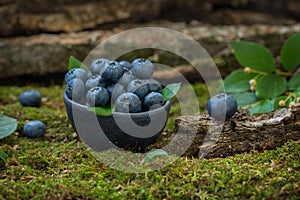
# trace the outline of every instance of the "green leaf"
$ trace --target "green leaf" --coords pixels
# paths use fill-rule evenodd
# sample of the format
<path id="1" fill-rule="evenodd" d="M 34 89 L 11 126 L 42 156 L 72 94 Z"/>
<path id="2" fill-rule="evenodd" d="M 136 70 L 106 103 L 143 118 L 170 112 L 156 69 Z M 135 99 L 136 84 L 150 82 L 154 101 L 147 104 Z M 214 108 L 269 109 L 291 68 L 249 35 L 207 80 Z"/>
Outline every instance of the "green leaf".
<path id="1" fill-rule="evenodd" d="M 279 104 L 279 103 L 281 100 L 285 101 L 287 97 L 288 96 L 280 96 L 276 98 L 275 97 L 273 108 L 274 106 L 274 110 L 276 110 L 282 108 L 284 107 L 280 107 Z M 289 98 L 289 99 L 286 103 L 285 107 L 289 107 L 289 105 L 293 100 L 293 98 Z"/>
<path id="2" fill-rule="evenodd" d="M 114 110 L 114 106 L 110 105 L 105 105 L 107 106 L 99 107 L 88 107 L 87 110 L 95 113 L 96 115 L 101 116 L 108 116 L 112 115 L 112 114 Z"/>
<path id="3" fill-rule="evenodd" d="M 270 100 L 263 100 L 258 102 L 254 104 L 253 105 L 253 106 L 247 109 L 249 110 L 251 114 L 266 113 L 272 112 L 274 110 L 273 107 L 273 102 Z"/>
<path id="4" fill-rule="evenodd" d="M 4 161 L 6 164 L 8 157 L 9 156 L 5 153 L 0 149 L 0 159 Z"/>
<path id="5" fill-rule="evenodd" d="M 235 51 L 235 56 L 238 62 L 244 67 L 249 67 L 252 69 L 262 72 L 269 73 L 275 71 L 275 62 L 273 56 L 269 50 L 263 46 L 262 45 L 250 42 L 240 41 L 236 41 L 233 43 L 234 53 Z"/>
<path id="6" fill-rule="evenodd" d="M 256 90 L 256 94 L 258 98 L 263 99 L 269 99 L 274 98 L 281 94 L 285 92 L 287 87 L 287 83 L 285 78 L 278 75 L 275 75 L 271 74 L 269 75 L 263 76 L 257 81 Z"/>
<path id="7" fill-rule="evenodd" d="M 252 104 L 258 101 L 258 100 L 255 93 L 253 92 L 245 92 L 243 93 L 239 93 L 231 94 L 237 102 L 238 106 L 238 107 L 242 107 L 246 106 L 250 104 Z"/>
<path id="8" fill-rule="evenodd" d="M 288 85 L 288 89 L 291 90 L 295 90 L 300 91 L 300 74 L 297 74 L 295 75 L 289 80 Z"/>
<path id="9" fill-rule="evenodd" d="M 224 81 L 225 91 L 229 93 L 235 93 L 248 91 L 250 90 L 250 86 L 249 81 L 255 77 L 257 75 L 253 73 L 249 74 L 247 74 L 242 70 L 237 70 L 235 71 L 234 71 L 226 77 Z"/>
<path id="10" fill-rule="evenodd" d="M 283 65 L 283 66 L 287 71 L 291 71 L 297 67 L 300 63 L 300 34 L 294 34 L 287 39 L 281 49 L 281 61 Z"/>
<path id="11" fill-rule="evenodd" d="M 300 90 L 298 91 L 299 90 L 295 91 L 295 94 L 298 96 L 296 97 L 300 97 Z"/>
<path id="12" fill-rule="evenodd" d="M 154 150 L 153 150 L 147 153 L 144 158 L 143 161 L 144 162 L 151 162 L 155 157 L 162 156 L 169 156 L 169 154 L 165 151 L 161 149 L 156 149 Z"/>
<path id="13" fill-rule="evenodd" d="M 77 59 L 73 56 L 70 56 L 69 61 L 68 71 L 69 70 L 70 70 L 74 68 L 81 68 L 85 70 L 85 71 L 89 71 L 88 67 L 83 63 Z"/>
<path id="14" fill-rule="evenodd" d="M 175 84 L 170 84 L 165 87 L 162 92 L 163 98 L 164 96 L 164 101 L 167 101 L 171 99 L 176 95 L 179 90 L 181 86 L 181 83 L 173 83 Z"/>
<path id="15" fill-rule="evenodd" d="M 3 115 L 0 114 L 0 139 L 1 139 L 8 136 L 14 132 L 16 130 L 17 126 L 17 120 L 13 118 Z"/>

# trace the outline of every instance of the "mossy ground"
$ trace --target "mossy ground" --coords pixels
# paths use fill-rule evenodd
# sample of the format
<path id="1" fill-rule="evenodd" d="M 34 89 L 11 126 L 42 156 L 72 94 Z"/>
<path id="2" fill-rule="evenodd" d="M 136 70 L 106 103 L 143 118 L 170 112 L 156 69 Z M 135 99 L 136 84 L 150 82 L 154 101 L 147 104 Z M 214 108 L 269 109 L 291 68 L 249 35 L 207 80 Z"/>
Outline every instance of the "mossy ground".
<path id="1" fill-rule="evenodd" d="M 1 164 L 0 183 L 0 199 L 298 199 L 300 195 L 300 148 L 299 141 L 290 142 L 276 149 L 263 152 L 252 152 L 222 159 L 189 159 L 183 157 L 161 170 L 139 174 L 127 173 L 109 168 L 92 156 L 75 134 L 68 121 L 62 98 L 64 87 L 55 85 L 44 87 L 31 85 L 26 87 L 14 86 L 0 86 L 0 113 L 19 119 L 18 128 L 16 132 L 0 141 L 0 148 L 10 157 L 5 165 Z M 22 107 L 18 102 L 18 96 L 20 92 L 30 88 L 39 89 L 43 97 L 43 102 L 41 108 Z M 30 139 L 22 135 L 23 126 L 28 120 L 39 119 L 47 125 L 47 134 L 42 139 Z M 200 110 L 204 110 L 208 95 L 205 86 L 198 84 L 193 86 L 199 99 Z M 172 130 L 174 119 L 179 114 L 179 106 L 174 102 L 167 129 Z"/>

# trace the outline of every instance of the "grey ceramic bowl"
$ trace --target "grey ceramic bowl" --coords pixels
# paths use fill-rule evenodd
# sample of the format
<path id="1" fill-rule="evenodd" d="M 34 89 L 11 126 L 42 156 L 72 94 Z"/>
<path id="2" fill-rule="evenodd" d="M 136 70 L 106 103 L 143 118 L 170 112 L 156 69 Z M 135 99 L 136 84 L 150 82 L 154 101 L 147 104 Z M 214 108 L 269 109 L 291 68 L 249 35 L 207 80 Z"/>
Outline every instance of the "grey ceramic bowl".
<path id="1" fill-rule="evenodd" d="M 119 148 L 136 152 L 141 152 L 149 145 L 155 142 L 163 130 L 166 124 L 171 106 L 171 102 L 167 101 L 164 106 L 147 112 L 135 113 L 127 113 L 115 112 L 110 116 L 97 116 L 94 112 L 88 111 L 86 106 L 77 103 L 69 99 L 64 92 L 64 102 L 69 120 L 72 126 L 83 142 L 90 148 L 95 151 L 100 151 L 112 148 Z"/>

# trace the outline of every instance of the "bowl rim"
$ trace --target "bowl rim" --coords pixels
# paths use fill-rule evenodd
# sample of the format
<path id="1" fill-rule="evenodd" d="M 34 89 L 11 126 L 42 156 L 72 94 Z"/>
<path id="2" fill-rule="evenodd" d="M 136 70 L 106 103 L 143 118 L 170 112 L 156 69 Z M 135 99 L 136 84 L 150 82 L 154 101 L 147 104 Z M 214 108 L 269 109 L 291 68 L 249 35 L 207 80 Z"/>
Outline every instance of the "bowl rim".
<path id="1" fill-rule="evenodd" d="M 168 113 L 170 109 L 165 109 L 171 106 L 171 102 L 172 101 L 168 100 L 164 103 L 164 105 L 156 109 L 154 109 L 150 111 L 145 111 L 137 113 L 126 113 L 113 111 L 112 115 L 108 116 L 104 116 L 98 115 L 96 116 L 105 117 L 109 117 L 113 115 L 122 115 L 129 116 L 127 115 L 134 116 L 138 116 L 147 114 L 151 112 L 151 113 L 155 113 L 161 111 L 163 109 L 167 110 Z M 66 91 L 64 91 L 64 99 L 71 103 L 71 104 L 81 108 L 87 110 L 87 106 L 85 105 L 80 104 L 72 100 L 66 95 Z"/>

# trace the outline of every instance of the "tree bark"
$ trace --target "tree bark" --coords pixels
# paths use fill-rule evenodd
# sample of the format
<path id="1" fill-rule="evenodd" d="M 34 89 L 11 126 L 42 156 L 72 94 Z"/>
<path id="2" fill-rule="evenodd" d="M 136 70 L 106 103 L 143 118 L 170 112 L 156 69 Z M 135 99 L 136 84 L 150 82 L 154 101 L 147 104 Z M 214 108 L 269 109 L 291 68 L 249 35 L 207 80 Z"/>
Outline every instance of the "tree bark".
<path id="1" fill-rule="evenodd" d="M 43 34 L 25 37 L 0 38 L 0 78 L 5 78 L 31 74 L 39 74 L 46 75 L 52 73 L 66 72 L 69 55 L 72 55 L 82 60 L 102 41 L 117 33 L 119 30 L 109 31 L 94 31 L 73 33 L 55 34 Z M 298 24 L 291 26 L 272 26 L 266 25 L 242 26 L 204 26 L 200 25 L 190 26 L 180 23 L 162 23 L 161 26 L 182 32 L 200 43 L 215 60 L 222 77 L 226 77 L 230 72 L 239 67 L 237 62 L 233 55 L 231 46 L 232 40 L 239 38 L 246 40 L 262 43 L 269 48 L 274 55 L 279 55 L 280 49 L 282 44 L 287 37 L 293 33 L 300 31 L 300 25 Z M 176 66 L 181 65 L 185 65 L 178 68 L 178 71 L 192 81 L 201 81 L 201 78 L 189 64 L 183 63 L 179 56 L 166 52 L 150 49 L 144 49 L 143 54 L 133 51 L 131 56 L 123 57 L 123 59 L 131 60 L 137 57 L 148 57 L 155 54 L 158 55 L 158 63 L 169 65 L 175 62 Z M 110 55 L 112 50 L 121 48 L 122 41 L 115 41 L 101 54 L 106 55 Z M 147 41 L 149 45 L 154 42 L 141 35 L 136 35 L 131 38 L 137 38 L 132 42 L 137 45 Z M 176 80 L 176 74 L 171 71 L 166 73 L 156 74 L 156 78 L 163 79 L 167 76 L 170 80 Z M 125 30 L 125 28 L 120 27 L 119 31 Z M 133 25 L 130 29 L 138 27 Z"/>
<path id="2" fill-rule="evenodd" d="M 243 109 L 238 110 L 234 117 L 228 121 L 225 122 L 223 128 L 220 122 L 211 119 L 207 113 L 178 117 L 175 122 L 175 129 L 172 135 L 159 141 L 155 144 L 148 147 L 148 149 L 161 148 L 164 146 L 176 135 L 178 141 L 183 141 L 193 140 L 193 142 L 184 154 L 184 156 L 193 157 L 203 157 L 208 158 L 225 157 L 253 150 L 262 151 L 268 149 L 273 149 L 280 146 L 289 141 L 294 140 L 300 140 L 300 105 L 290 108 L 284 108 L 271 113 L 265 114 L 250 115 L 248 111 Z M 171 152 L 178 152 L 177 149 L 167 149 Z M 197 131 L 195 137 L 193 135 L 193 131 Z M 179 149 L 183 144 L 177 146 Z M 220 132 L 213 130 L 221 130 Z"/>

